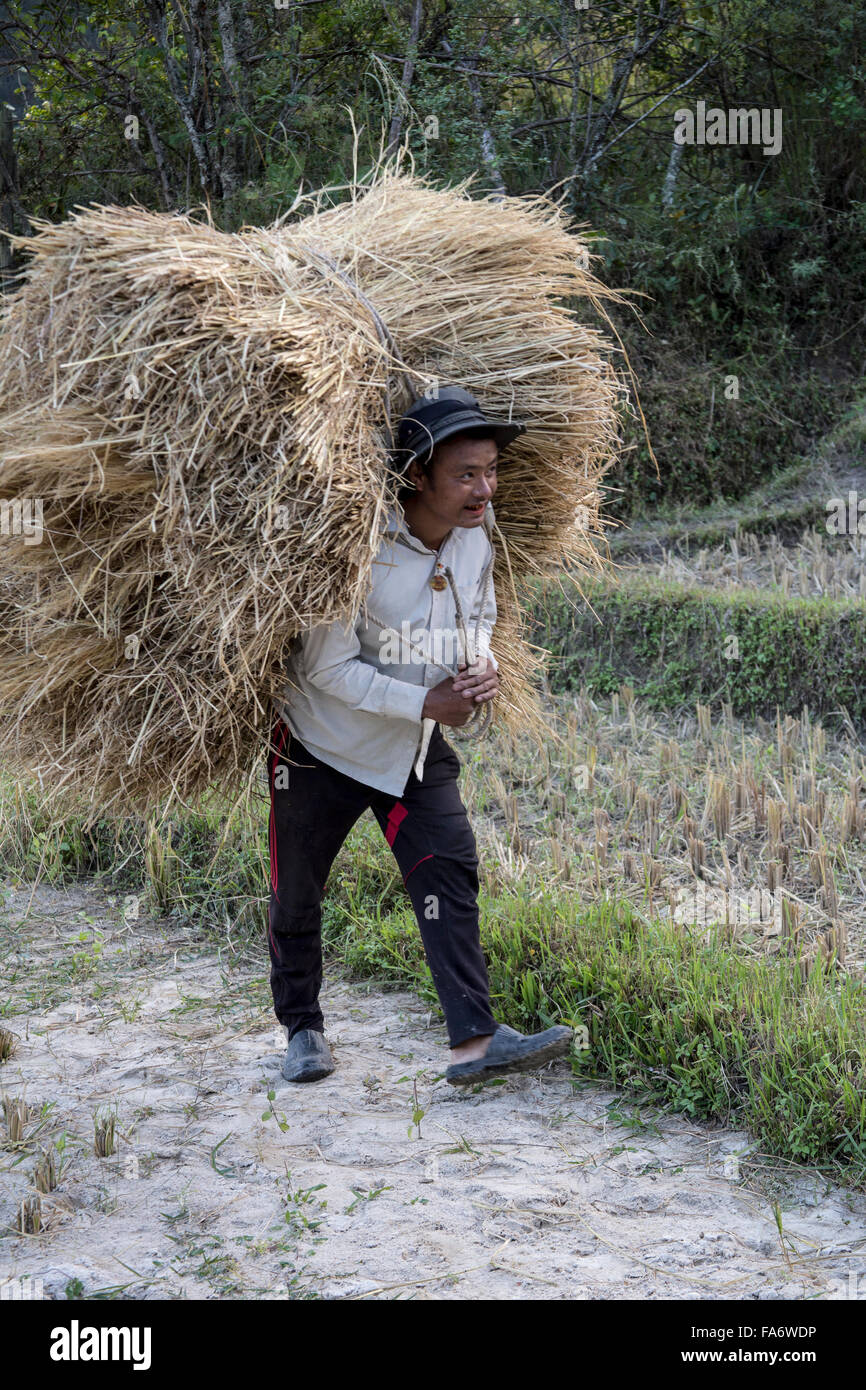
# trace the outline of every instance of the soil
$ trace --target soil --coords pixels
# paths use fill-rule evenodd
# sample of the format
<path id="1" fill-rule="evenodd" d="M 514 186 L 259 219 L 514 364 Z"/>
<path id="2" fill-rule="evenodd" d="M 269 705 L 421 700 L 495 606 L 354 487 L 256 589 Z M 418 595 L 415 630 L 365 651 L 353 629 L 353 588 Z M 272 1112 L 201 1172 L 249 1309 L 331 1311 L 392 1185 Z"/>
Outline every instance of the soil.
<path id="1" fill-rule="evenodd" d="M 810 1172 L 756 1155 L 746 1134 L 638 1106 L 621 1093 L 573 1076 L 567 1060 L 464 1092 L 443 1081 L 448 1054 L 444 1025 L 415 997 L 330 976 L 321 999 L 337 1071 L 314 1085 L 292 1085 L 279 1074 L 286 1038 L 271 1012 L 265 957 L 140 913 L 92 884 L 69 888 L 5 886 L 0 926 L 3 1025 L 18 1038 L 12 1057 L 0 1065 L 0 1094 L 32 1107 L 19 1141 L 0 1126 L 0 1278 L 31 1278 L 44 1298 L 606 1299 L 793 1299 L 866 1297 L 866 1198 Z M 59 1144 L 57 1187 L 41 1195 L 41 1232 L 24 1235 L 16 1229 L 21 1202 L 34 1195 L 34 1169 L 41 1149 Z M 115 1118 L 114 1152 L 100 1158 L 94 1150 L 95 1121 Z"/>

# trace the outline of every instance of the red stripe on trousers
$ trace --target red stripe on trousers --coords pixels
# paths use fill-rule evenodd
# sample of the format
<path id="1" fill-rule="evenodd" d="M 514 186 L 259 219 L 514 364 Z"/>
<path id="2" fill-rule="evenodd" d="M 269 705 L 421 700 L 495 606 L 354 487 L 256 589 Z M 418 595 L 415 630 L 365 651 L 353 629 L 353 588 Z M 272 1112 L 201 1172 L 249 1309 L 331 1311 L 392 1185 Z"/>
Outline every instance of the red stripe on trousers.
<path id="1" fill-rule="evenodd" d="M 389 846 L 393 846 L 400 825 L 408 814 L 408 809 L 399 800 L 392 808 L 389 814 L 386 826 L 385 833 L 386 840 Z"/>
<path id="2" fill-rule="evenodd" d="M 409 876 L 415 871 L 420 864 L 433 857 L 432 853 L 424 856 L 418 860 L 403 880 L 405 886 Z"/>

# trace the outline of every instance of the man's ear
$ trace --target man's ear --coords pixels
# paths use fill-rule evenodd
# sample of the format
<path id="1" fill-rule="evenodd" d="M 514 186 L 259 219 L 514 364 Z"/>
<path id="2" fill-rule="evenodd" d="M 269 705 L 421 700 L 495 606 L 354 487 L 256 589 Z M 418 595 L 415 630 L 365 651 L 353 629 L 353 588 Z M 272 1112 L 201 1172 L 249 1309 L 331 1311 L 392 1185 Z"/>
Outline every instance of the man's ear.
<path id="1" fill-rule="evenodd" d="M 427 481 L 427 476 L 418 461 L 413 459 L 406 471 L 408 480 L 418 492 L 422 492 Z"/>

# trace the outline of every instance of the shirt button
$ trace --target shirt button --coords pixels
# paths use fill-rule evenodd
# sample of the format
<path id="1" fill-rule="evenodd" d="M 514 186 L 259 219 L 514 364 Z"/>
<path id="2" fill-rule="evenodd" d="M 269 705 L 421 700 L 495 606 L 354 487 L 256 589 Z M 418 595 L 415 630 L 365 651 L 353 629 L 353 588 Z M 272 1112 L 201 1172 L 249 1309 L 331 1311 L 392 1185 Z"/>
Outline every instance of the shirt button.
<path id="1" fill-rule="evenodd" d="M 447 580 L 443 575 L 437 574 L 433 576 L 430 582 L 432 588 L 437 591 L 443 591 L 447 586 Z"/>

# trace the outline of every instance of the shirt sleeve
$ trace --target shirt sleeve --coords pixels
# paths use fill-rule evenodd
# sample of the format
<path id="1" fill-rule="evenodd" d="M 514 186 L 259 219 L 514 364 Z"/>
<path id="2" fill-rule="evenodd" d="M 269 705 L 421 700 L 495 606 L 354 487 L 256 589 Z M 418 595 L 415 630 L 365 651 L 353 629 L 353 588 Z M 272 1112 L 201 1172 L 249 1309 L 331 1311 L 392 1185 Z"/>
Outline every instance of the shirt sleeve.
<path id="1" fill-rule="evenodd" d="M 389 718 L 402 718 L 420 724 L 428 688 L 387 676 L 359 657 L 361 646 L 355 629 L 348 631 L 338 622 L 313 627 L 301 637 L 304 668 L 307 679 L 318 689 L 337 698 L 351 708 L 365 711 Z"/>

